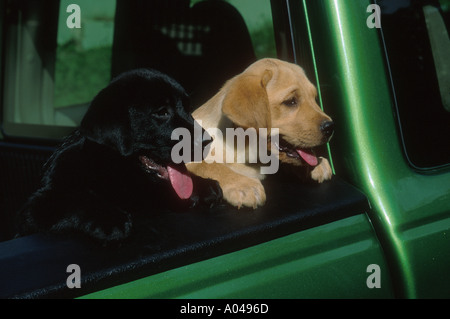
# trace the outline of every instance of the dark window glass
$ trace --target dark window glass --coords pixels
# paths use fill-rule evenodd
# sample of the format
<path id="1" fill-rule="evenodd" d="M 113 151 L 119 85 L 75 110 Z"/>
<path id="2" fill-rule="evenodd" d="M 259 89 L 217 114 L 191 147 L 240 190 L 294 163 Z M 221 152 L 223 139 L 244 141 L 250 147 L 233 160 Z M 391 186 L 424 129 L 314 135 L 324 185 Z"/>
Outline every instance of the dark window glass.
<path id="1" fill-rule="evenodd" d="M 446 0 L 417 1 L 413 0 L 378 0 L 382 15 L 382 28 L 396 99 L 396 105 L 405 151 L 410 162 L 414 167 L 424 169 L 439 167 L 450 163 L 450 49 L 449 30 L 450 18 L 449 11 L 450 1 Z"/>

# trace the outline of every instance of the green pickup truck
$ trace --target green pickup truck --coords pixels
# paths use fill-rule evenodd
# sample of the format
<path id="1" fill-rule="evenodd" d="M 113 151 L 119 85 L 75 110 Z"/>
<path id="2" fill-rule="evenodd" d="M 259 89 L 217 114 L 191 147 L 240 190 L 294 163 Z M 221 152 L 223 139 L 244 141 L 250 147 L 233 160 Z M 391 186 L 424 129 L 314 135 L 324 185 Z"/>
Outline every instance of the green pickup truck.
<path id="1" fill-rule="evenodd" d="M 0 125 L 0 298 L 440 298 L 450 298 L 450 0 L 444 0 L 150 0 L 45 0 L 1 0 L 0 5 Z M 43 234 L 14 238 L 13 225 L 14 215 L 38 186 L 43 165 L 60 141 L 78 125 L 94 95 L 119 73 L 136 67 L 151 67 L 167 73 L 179 81 L 191 95 L 193 107 L 199 106 L 216 92 L 225 81 L 262 57 L 273 57 L 300 64 L 318 89 L 320 105 L 335 121 L 335 136 L 322 151 L 329 158 L 335 176 L 321 185 L 272 176 L 263 182 L 267 192 L 267 204 L 255 210 L 242 211 L 223 205 L 208 211 L 160 214 L 147 225 L 141 225 L 149 234 L 124 247 L 108 250 L 74 238 Z"/>

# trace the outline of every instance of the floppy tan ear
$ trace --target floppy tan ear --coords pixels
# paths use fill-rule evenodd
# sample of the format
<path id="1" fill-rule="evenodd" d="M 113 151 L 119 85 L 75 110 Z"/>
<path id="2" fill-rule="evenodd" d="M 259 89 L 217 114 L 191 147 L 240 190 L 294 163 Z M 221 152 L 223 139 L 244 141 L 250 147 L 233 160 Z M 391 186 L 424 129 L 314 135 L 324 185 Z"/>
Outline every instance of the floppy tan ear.
<path id="1" fill-rule="evenodd" d="M 266 90 L 266 86 L 272 77 L 272 71 L 266 69 L 262 76 L 258 75 L 254 75 L 242 74 L 233 79 L 223 101 L 222 108 L 222 112 L 234 123 L 238 126 L 245 128 L 266 128 L 270 131 L 271 125 L 269 102 Z"/>

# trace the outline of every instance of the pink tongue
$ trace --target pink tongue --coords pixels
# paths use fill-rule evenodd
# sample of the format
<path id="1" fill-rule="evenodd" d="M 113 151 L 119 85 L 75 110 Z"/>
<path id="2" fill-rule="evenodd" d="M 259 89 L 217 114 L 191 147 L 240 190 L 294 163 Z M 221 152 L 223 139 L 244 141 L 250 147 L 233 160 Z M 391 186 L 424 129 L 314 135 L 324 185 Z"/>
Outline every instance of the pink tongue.
<path id="1" fill-rule="evenodd" d="M 192 195 L 193 189 L 193 182 L 191 178 L 187 172 L 181 172 L 175 168 L 171 166 L 167 166 L 168 175 L 171 183 L 178 196 L 182 199 L 188 199 Z"/>
<path id="2" fill-rule="evenodd" d="M 318 160 L 316 156 L 311 153 L 309 153 L 303 150 L 299 149 L 296 149 L 297 153 L 311 166 L 317 166 L 318 164 Z"/>

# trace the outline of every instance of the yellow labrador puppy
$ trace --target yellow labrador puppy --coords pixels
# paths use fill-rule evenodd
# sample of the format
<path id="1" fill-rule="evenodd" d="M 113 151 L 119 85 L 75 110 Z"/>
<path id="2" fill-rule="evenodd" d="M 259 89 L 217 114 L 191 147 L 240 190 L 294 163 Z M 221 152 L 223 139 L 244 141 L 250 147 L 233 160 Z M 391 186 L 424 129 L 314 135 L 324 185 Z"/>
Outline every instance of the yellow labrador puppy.
<path id="1" fill-rule="evenodd" d="M 242 73 L 229 80 L 217 94 L 194 112 L 193 116 L 214 138 L 209 156 L 212 160 L 187 164 L 188 170 L 196 175 L 217 180 L 221 186 L 225 200 L 239 208 L 243 206 L 255 208 L 264 204 L 266 199 L 265 191 L 261 181 L 265 175 L 261 171 L 261 163 L 249 162 L 249 153 L 255 153 L 257 148 L 249 148 L 249 138 L 247 138 L 245 147 L 238 149 L 235 142 L 235 137 L 229 139 L 225 131 L 240 128 L 247 130 L 251 128 L 258 133 L 258 138 L 266 140 L 267 146 L 272 153 L 277 154 L 277 160 L 295 166 L 310 166 L 310 178 L 320 183 L 332 178 L 332 170 L 327 159 L 316 156 L 313 149 L 328 142 L 333 133 L 333 123 L 330 117 L 323 112 L 316 102 L 317 92 L 315 87 L 307 78 L 302 68 L 294 64 L 275 59 L 262 59 L 252 64 Z M 245 151 L 244 162 L 235 160 Z M 231 152 L 235 152 L 233 156 L 225 156 Z M 210 130 L 215 130 L 221 134 L 216 134 Z"/>

